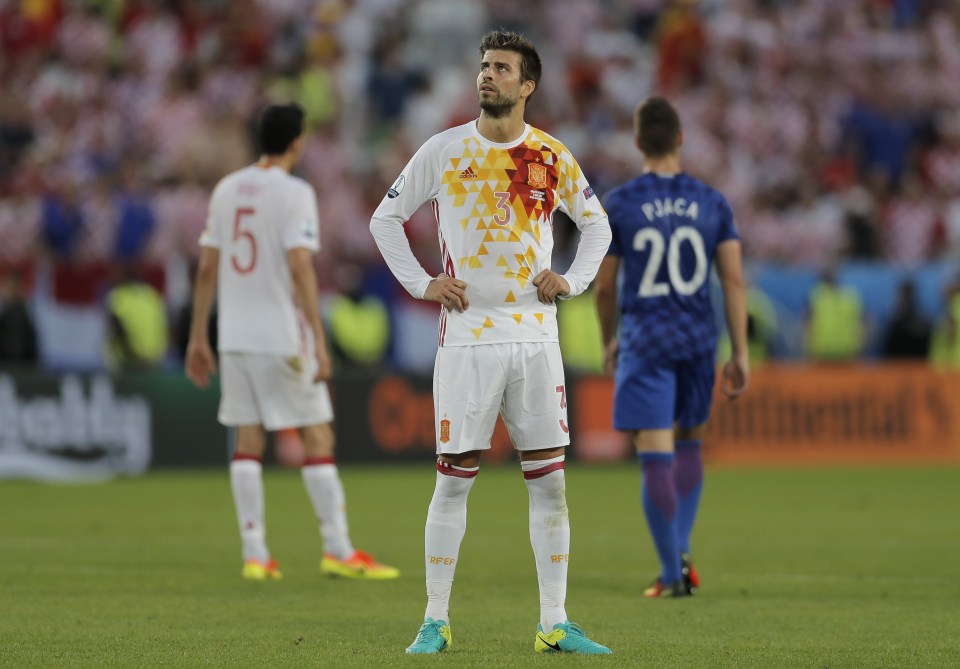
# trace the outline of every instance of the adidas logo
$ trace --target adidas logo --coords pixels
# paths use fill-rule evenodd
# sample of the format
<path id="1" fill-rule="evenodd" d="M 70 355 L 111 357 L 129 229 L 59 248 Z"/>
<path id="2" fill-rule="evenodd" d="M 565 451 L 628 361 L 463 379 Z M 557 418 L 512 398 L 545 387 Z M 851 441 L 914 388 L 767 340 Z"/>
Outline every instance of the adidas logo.
<path id="1" fill-rule="evenodd" d="M 466 180 L 475 179 L 479 176 L 473 171 L 472 167 L 469 167 L 461 172 L 460 171 L 459 178 L 461 180 Z"/>

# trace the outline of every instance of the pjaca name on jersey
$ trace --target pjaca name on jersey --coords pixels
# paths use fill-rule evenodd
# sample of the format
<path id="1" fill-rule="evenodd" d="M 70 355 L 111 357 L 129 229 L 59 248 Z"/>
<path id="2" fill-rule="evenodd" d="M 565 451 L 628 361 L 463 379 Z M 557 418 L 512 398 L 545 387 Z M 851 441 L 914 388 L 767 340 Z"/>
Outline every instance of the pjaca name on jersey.
<path id="1" fill-rule="evenodd" d="M 641 209 L 649 221 L 671 215 L 688 218 L 692 220 L 697 220 L 699 211 L 698 203 L 694 201 L 688 204 L 684 197 L 673 200 L 669 198 L 655 199 L 652 203 L 648 202 L 641 205 Z"/>

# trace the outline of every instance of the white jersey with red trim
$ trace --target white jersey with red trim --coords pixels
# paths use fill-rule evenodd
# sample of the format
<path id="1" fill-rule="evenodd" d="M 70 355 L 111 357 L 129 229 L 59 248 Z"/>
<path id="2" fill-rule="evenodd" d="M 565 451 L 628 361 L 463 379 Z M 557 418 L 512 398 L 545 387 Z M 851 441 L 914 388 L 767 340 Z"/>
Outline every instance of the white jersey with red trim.
<path id="1" fill-rule="evenodd" d="M 319 249 L 319 226 L 315 191 L 309 184 L 278 167 L 266 168 L 254 165 L 237 171 L 223 178 L 215 188 L 211 197 L 206 227 L 200 239 L 200 245 L 219 249 L 218 288 L 218 348 L 222 351 L 285 355 L 298 355 L 308 349 L 304 321 L 296 305 L 287 251 L 294 248 L 305 248 L 314 252 Z"/>
<path id="2" fill-rule="evenodd" d="M 572 155 L 559 140 L 529 125 L 515 142 L 495 143 L 482 137 L 474 121 L 435 135 L 417 151 L 383 199 L 370 222 L 371 231 L 392 272 L 411 294 L 420 299 L 431 279 L 413 255 L 401 227 L 424 201 L 431 201 L 436 215 L 444 272 L 466 282 L 469 307 L 464 313 L 441 311 L 439 339 L 441 347 L 513 342 L 558 341 L 556 306 L 540 303 L 532 279 L 550 266 L 553 247 L 552 215 L 557 209 L 566 213 L 583 232 L 575 261 L 564 276 L 570 286 L 570 297 L 582 293 L 593 279 L 609 245 L 611 233 L 605 212 Z"/>

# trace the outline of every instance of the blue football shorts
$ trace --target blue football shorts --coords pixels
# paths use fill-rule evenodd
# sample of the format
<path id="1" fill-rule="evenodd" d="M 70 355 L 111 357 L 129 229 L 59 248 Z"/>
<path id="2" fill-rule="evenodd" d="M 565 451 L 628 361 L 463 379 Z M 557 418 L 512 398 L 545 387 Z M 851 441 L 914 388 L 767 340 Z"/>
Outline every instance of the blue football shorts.
<path id="1" fill-rule="evenodd" d="M 659 358 L 632 355 L 621 351 L 615 375 L 614 427 L 619 430 L 629 431 L 650 429 L 691 428 L 704 424 L 709 417 L 716 374 L 716 365 L 713 355 L 705 355 L 689 360 L 675 361 Z"/>

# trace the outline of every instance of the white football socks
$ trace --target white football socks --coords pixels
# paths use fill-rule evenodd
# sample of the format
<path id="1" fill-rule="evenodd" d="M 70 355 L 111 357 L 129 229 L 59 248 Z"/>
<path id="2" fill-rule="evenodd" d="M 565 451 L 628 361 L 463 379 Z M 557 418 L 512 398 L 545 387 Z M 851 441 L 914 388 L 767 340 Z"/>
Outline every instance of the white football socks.
<path id="1" fill-rule="evenodd" d="M 324 552 L 340 560 L 347 560 L 355 552 L 350 540 L 345 507 L 345 493 L 335 464 L 326 463 L 324 464 L 307 464 L 301 468 L 303 481 L 320 526 L 320 532 L 323 539 Z"/>
<path id="2" fill-rule="evenodd" d="M 540 594 L 540 624 L 545 632 L 550 632 L 555 624 L 566 622 L 565 600 L 566 594 L 570 539 L 569 519 L 565 496 L 564 455 L 552 459 L 520 462 L 529 494 L 529 524 L 531 544 L 535 555 Z"/>
<path id="3" fill-rule="evenodd" d="M 425 617 L 449 622 L 449 603 L 459 549 L 466 530 L 467 497 L 480 467 L 464 469 L 438 461 L 435 491 L 428 509 L 425 531 L 425 552 L 427 603 Z"/>
<path id="4" fill-rule="evenodd" d="M 242 458 L 231 461 L 230 472 L 231 485 L 242 543 L 243 560 L 256 560 L 266 564 L 270 557 L 265 541 L 264 500 L 261 463 L 257 459 Z"/>

